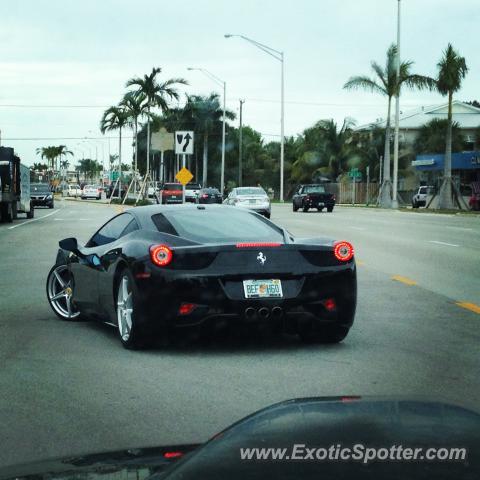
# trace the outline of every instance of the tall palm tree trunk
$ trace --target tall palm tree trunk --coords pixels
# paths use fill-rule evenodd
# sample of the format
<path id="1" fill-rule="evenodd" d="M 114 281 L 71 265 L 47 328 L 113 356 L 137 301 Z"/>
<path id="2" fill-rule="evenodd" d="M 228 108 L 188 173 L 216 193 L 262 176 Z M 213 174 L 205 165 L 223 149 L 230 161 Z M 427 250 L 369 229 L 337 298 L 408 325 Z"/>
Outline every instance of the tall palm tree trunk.
<path id="1" fill-rule="evenodd" d="M 392 199 L 391 194 L 391 186 L 390 161 L 390 147 L 391 125 L 391 102 L 392 98 L 390 95 L 388 98 L 388 104 L 386 124 L 385 135 L 384 155 L 383 174 L 383 179 L 379 194 L 379 201 L 380 205 L 384 208 L 390 208 Z"/>
<path id="2" fill-rule="evenodd" d="M 208 133 L 204 133 L 203 146 L 203 163 L 202 182 L 202 186 L 205 187 L 207 186 L 208 170 Z"/>
<path id="3" fill-rule="evenodd" d="M 448 119 L 446 139 L 446 147 L 444 161 L 444 176 L 439 196 L 439 208 L 448 209 L 453 209 L 454 207 L 452 199 L 452 178 L 451 169 L 452 147 L 452 92 L 449 92 L 448 97 Z"/>

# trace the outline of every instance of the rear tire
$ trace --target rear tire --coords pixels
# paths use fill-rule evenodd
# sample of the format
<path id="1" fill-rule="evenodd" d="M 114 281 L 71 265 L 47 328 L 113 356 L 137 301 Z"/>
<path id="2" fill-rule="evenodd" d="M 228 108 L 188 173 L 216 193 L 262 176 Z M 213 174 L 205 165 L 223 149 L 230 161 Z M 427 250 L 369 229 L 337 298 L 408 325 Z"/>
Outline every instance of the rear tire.
<path id="1" fill-rule="evenodd" d="M 334 207 L 327 207 L 327 212 L 331 213 L 332 212 L 333 212 Z"/>
<path id="2" fill-rule="evenodd" d="M 303 212 L 308 212 L 309 209 L 310 208 L 304 205 L 302 208 Z"/>
<path id="3" fill-rule="evenodd" d="M 298 333 L 302 341 L 307 344 L 332 344 L 339 343 L 346 338 L 350 328 L 334 325 L 324 326 L 315 330 L 311 329 L 307 331 Z"/>
<path id="4" fill-rule="evenodd" d="M 293 212 L 297 212 L 298 210 L 298 206 L 295 205 L 295 203 L 293 203 Z"/>
<path id="5" fill-rule="evenodd" d="M 266 213 L 265 216 L 267 219 L 270 219 L 271 215 L 270 213 Z"/>
<path id="6" fill-rule="evenodd" d="M 29 213 L 28 211 L 26 215 L 27 219 L 31 219 L 34 218 L 34 207 L 31 203 L 30 206 L 30 208 Z"/>
<path id="7" fill-rule="evenodd" d="M 318 207 L 317 210 L 318 212 L 322 212 L 323 208 Z"/>

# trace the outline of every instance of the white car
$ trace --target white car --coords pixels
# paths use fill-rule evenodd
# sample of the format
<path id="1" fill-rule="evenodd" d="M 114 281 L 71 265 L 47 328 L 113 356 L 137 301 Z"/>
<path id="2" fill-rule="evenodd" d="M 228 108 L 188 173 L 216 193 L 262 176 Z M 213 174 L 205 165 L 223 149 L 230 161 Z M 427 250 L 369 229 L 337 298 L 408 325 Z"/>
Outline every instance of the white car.
<path id="1" fill-rule="evenodd" d="M 420 186 L 417 191 L 417 192 L 412 198 L 412 207 L 414 208 L 425 207 L 427 202 L 427 196 L 432 194 L 433 192 L 433 187 L 429 186 Z"/>
<path id="2" fill-rule="evenodd" d="M 198 198 L 198 194 L 202 187 L 199 183 L 188 183 L 185 187 L 185 201 L 187 202 L 191 202 L 196 203 Z"/>
<path id="3" fill-rule="evenodd" d="M 230 205 L 237 207 L 249 209 L 263 215 L 267 218 L 270 218 L 271 214 L 271 204 L 270 199 L 262 187 L 237 187 L 231 191 L 224 203 Z"/>
<path id="4" fill-rule="evenodd" d="M 75 184 L 70 184 L 64 189 L 63 194 L 64 196 L 73 197 L 81 196 L 82 192 L 82 190 L 79 185 Z"/>
<path id="5" fill-rule="evenodd" d="M 82 191 L 81 195 L 81 199 L 94 198 L 98 200 L 102 199 L 101 198 L 101 190 L 98 186 L 94 185 L 85 185 Z"/>

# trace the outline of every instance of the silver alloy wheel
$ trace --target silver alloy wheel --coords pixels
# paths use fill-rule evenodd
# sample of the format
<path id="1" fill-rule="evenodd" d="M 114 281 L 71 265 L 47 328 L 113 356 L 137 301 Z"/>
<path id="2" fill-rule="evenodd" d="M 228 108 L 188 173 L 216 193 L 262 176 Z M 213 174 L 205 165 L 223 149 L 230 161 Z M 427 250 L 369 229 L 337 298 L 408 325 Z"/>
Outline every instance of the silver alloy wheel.
<path id="1" fill-rule="evenodd" d="M 123 341 L 128 341 L 130 337 L 132 326 L 133 304 L 133 299 L 132 292 L 130 288 L 129 279 L 127 275 L 124 275 L 119 283 L 117 299 L 117 317 L 119 332 Z"/>
<path id="2" fill-rule="evenodd" d="M 62 318 L 69 319 L 73 319 L 79 316 L 80 312 L 76 308 L 73 301 L 73 284 L 71 275 L 66 265 L 59 265 L 53 270 L 49 276 L 47 286 L 48 297 L 52 307 Z"/>

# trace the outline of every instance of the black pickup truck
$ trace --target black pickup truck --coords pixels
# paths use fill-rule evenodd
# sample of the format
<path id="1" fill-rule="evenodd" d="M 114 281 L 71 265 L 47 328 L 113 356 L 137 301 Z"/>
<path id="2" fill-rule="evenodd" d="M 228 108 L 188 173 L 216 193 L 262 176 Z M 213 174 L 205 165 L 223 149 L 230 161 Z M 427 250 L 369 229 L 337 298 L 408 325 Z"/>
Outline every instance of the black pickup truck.
<path id="1" fill-rule="evenodd" d="M 300 185 L 295 192 L 293 196 L 293 211 L 295 212 L 301 208 L 305 213 L 311 208 L 316 208 L 319 212 L 326 208 L 328 212 L 332 212 L 335 205 L 335 195 L 326 191 L 324 184 L 310 184 L 306 185 Z"/>

